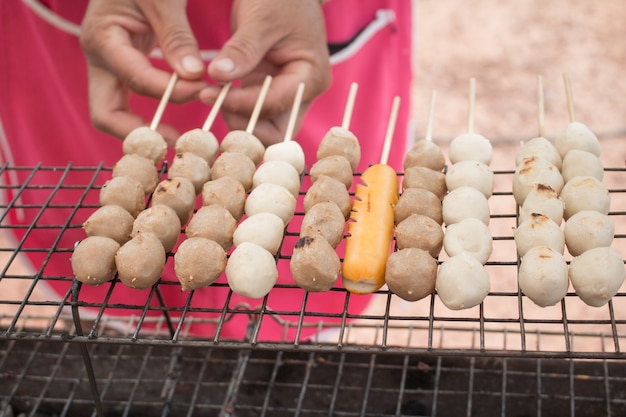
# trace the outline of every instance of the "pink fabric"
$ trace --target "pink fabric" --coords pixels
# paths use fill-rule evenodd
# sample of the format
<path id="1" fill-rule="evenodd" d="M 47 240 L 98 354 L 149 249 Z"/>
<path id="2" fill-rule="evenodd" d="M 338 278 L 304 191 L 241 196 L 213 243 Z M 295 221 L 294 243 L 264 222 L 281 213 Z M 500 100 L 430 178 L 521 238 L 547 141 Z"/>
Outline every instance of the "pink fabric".
<path id="1" fill-rule="evenodd" d="M 3 159 L 16 166 L 65 166 L 70 162 L 77 166 L 111 166 L 122 156 L 121 141 L 94 130 L 89 120 L 84 59 L 77 38 L 50 26 L 21 2 L 0 2 L 0 115 L 10 148 L 10 153 L 3 147 Z M 327 19 L 329 42 L 343 42 L 349 40 L 373 19 L 377 9 L 394 9 L 397 21 L 381 31 L 351 59 L 334 67 L 334 81 L 329 91 L 319 98 L 311 108 L 296 139 L 304 148 L 309 168 L 315 161 L 316 149 L 322 137 L 331 126 L 340 124 L 350 82 L 356 82 L 360 85 L 350 128 L 361 141 L 362 150 L 361 171 L 379 160 L 393 96 L 400 95 L 402 102 L 389 162 L 395 169 L 400 169 L 405 149 L 411 75 L 410 60 L 410 2 L 405 0 L 332 0 L 324 6 Z M 34 267 L 44 276 L 60 278 L 46 281 L 61 297 L 65 296 L 71 283 L 70 250 L 74 243 L 85 236 L 79 225 L 93 212 L 93 208 L 80 210 L 70 219 L 71 208 L 56 208 L 39 211 L 28 209 L 28 205 L 41 206 L 50 195 L 50 189 L 30 190 L 20 196 L 25 206 L 23 220 L 14 215 L 11 221 L 17 225 L 30 225 L 36 218 L 39 226 L 71 224 L 58 243 L 59 228 L 37 228 L 24 241 L 25 248 L 52 248 L 51 253 L 31 252 L 29 257 Z M 228 37 L 228 2 L 191 1 L 189 6 L 191 23 L 203 49 L 217 49 Z M 181 132 L 200 126 L 210 110 L 207 106 L 197 102 L 184 105 L 168 105 L 162 121 L 175 125 Z M 308 296 L 307 312 L 341 314 L 345 301 L 345 293 L 332 291 Z M 38 173 L 30 182 L 35 185 L 86 184 L 92 180 L 92 172 L 74 173 L 64 180 L 61 173 L 48 170 Z M 229 290 L 224 284 L 196 291 L 191 306 L 221 308 Z M 267 306 L 275 311 L 298 311 L 305 292 L 293 290 L 293 297 L 285 297 L 286 290 L 270 293 Z M 131 290 L 120 284 L 115 286 L 110 302 L 142 305 L 150 291 Z M 84 11 L 85 3 L 50 0 L 46 4 L 67 19 L 78 23 Z M 170 307 L 183 307 L 189 293 L 181 293 L 177 285 L 162 286 L 165 302 Z M 101 303 L 109 289 L 109 284 L 98 287 L 82 286 L 81 301 Z M 134 96 L 132 101 L 134 109 L 149 121 L 157 105 L 155 100 Z M 242 317 L 227 323 L 220 334 L 224 337 L 243 337 L 248 319 Z M 74 204 L 83 197 L 81 190 L 64 189 L 55 200 L 57 204 Z M 278 323 L 261 328 L 260 339 L 283 337 L 283 328 Z M 365 308 L 370 297 L 351 296 L 349 311 L 356 314 Z M 280 261 L 280 284 L 292 284 L 287 261 Z M 231 308 L 242 302 L 256 307 L 263 300 L 250 300 L 234 295 L 230 301 Z M 194 334 L 212 334 L 215 328 L 211 325 L 193 327 Z M 226 126 L 218 119 L 213 129 L 219 139 L 226 133 Z M 163 279 L 176 282 L 171 258 Z M 87 194 L 84 204 L 97 205 L 97 192 Z M 284 255 L 290 254 L 295 238 L 286 238 Z M 17 184 L 24 184 L 30 171 L 18 173 Z M 95 182 L 100 186 L 111 174 L 105 170 Z M 17 228 L 16 233 L 18 240 L 25 235 L 25 229 Z M 298 225 L 294 223 L 288 229 L 297 234 Z M 123 310 L 109 309 L 106 313 L 117 313 Z M 298 316 L 285 318 L 294 321 Z M 151 305 L 157 305 L 154 296 Z"/>

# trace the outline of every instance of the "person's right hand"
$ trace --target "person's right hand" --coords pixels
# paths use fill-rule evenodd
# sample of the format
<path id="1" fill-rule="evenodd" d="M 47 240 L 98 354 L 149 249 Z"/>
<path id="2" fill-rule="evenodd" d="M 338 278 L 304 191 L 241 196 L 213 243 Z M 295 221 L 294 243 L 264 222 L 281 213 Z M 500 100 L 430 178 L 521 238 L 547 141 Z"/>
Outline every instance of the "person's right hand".
<path id="1" fill-rule="evenodd" d="M 91 0 L 81 26 L 80 42 L 87 59 L 89 86 L 89 103 L 92 122 L 96 128 L 123 139 L 134 128 L 148 124 L 141 117 L 133 113 L 129 107 L 129 96 L 131 92 L 160 99 L 172 74 L 154 67 L 148 58 L 149 52 L 158 44 L 166 61 L 179 77 L 171 96 L 173 102 L 186 102 L 197 98 L 198 92 L 208 85 L 201 78 L 205 72 L 205 66 L 201 59 L 197 43 L 191 31 L 187 17 L 185 0 Z M 180 133 L 171 126 L 160 124 L 158 129 L 171 146 Z"/>
<path id="2" fill-rule="evenodd" d="M 230 89 L 220 111 L 230 129 L 245 129 L 259 94 L 264 79 L 269 73 L 273 79 L 254 133 L 266 146 L 283 140 L 291 112 L 298 85 L 303 82 L 305 89 L 296 124 L 296 131 L 313 100 L 328 88 L 332 79 L 324 18 L 319 0 L 234 0 L 231 15 L 233 35 L 223 46 L 216 57 L 209 65 L 208 71 L 212 79 L 222 83 L 239 80 L 239 86 Z M 199 95 L 200 100 L 209 104 L 214 103 L 221 88 L 214 85 L 206 88 Z"/>

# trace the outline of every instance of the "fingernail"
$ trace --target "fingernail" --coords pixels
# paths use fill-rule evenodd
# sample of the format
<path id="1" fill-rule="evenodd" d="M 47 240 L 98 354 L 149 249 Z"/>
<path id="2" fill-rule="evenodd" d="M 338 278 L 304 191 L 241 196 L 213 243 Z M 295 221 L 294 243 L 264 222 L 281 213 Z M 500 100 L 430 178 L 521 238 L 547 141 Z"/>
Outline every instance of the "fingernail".
<path id="1" fill-rule="evenodd" d="M 235 70 L 235 65 L 233 61 L 229 58 L 220 58 L 220 59 L 213 61 L 211 65 L 213 68 L 222 72 L 229 73 Z"/>
<path id="2" fill-rule="evenodd" d="M 185 56 L 182 60 L 182 66 L 186 71 L 193 72 L 199 72 L 203 70 L 203 64 L 201 60 L 196 57 L 192 55 L 187 55 L 189 56 Z"/>

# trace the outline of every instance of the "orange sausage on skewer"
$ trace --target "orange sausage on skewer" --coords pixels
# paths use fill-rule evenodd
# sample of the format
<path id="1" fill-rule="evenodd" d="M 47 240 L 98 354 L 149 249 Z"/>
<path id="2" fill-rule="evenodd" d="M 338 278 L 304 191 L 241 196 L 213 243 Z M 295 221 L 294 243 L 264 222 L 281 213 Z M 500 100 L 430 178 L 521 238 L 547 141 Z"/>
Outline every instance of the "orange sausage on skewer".
<path id="1" fill-rule="evenodd" d="M 394 231 L 394 207 L 399 197 L 399 184 L 397 176 L 394 170 L 386 164 L 388 158 L 399 105 L 400 97 L 395 97 L 392 108 L 385 139 L 380 163 L 367 168 L 361 176 L 362 184 L 356 184 L 355 195 L 346 241 L 346 247 L 342 269 L 343 279 L 343 284 L 348 291 L 358 294 L 366 294 L 374 292 L 384 285 L 386 262 L 390 254 Z"/>
<path id="2" fill-rule="evenodd" d="M 399 185 L 396 173 L 391 167 L 385 164 L 376 164 L 365 170 L 361 177 L 363 184 L 357 184 L 351 217 L 351 221 L 348 226 L 348 236 L 346 240 L 346 247 L 342 270 L 343 274 L 343 283 L 348 291 L 359 294 L 365 294 L 374 292 L 384 285 L 385 270 L 387 258 L 390 254 L 394 231 L 394 206 L 397 202 Z"/>

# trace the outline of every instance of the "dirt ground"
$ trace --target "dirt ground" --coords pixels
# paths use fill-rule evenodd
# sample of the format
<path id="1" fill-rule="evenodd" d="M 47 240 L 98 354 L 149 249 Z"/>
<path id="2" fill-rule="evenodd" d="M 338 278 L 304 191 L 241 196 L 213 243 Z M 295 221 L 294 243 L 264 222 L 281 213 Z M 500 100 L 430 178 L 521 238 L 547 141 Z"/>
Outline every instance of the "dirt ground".
<path id="1" fill-rule="evenodd" d="M 415 81 L 413 87 L 412 115 L 417 139 L 425 135 L 431 91 L 437 92 L 432 140 L 441 145 L 446 155 L 446 146 L 453 137 L 467 130 L 469 79 L 476 78 L 474 130 L 491 140 L 494 147 L 493 170 L 514 170 L 514 155 L 521 140 L 528 140 L 539 135 L 537 77 L 542 76 L 545 109 L 542 135 L 552 140 L 570 121 L 563 78 L 567 73 L 572 86 L 576 119 L 588 125 L 601 140 L 604 167 L 623 167 L 626 154 L 626 78 L 623 73 L 626 66 L 626 2 L 619 0 L 592 2 L 588 0 L 528 0 L 524 1 L 478 0 L 459 1 L 447 0 L 415 0 Z M 397 302 L 392 307 L 397 314 L 420 315 L 428 312 L 428 305 Z M 489 316 L 510 317 L 509 306 L 496 300 L 485 305 Z M 500 242 L 491 258 L 510 257 L 515 248 Z M 626 220 L 624 215 L 615 216 L 616 234 L 626 237 Z M 511 225 L 493 224 L 492 234 L 497 235 L 511 235 Z M 607 178 L 607 186 L 623 188 L 624 180 L 621 176 Z M 495 289 L 502 291 L 517 291 L 509 285 L 516 283 L 514 275 L 507 285 L 495 282 Z M 613 201 L 612 210 L 624 212 L 625 198 Z M 375 313 L 385 309 L 385 300 L 372 303 L 371 311 Z M 616 239 L 616 247 L 626 256 L 625 238 Z M 492 212 L 512 209 L 499 207 L 499 199 L 492 199 Z M 510 190 L 510 182 L 495 185 L 499 191 Z M 590 314 L 584 306 L 579 312 L 571 311 L 572 316 Z M 371 339 L 361 338 L 364 344 Z"/>
<path id="2" fill-rule="evenodd" d="M 601 138 L 625 137 L 626 133 L 626 79 L 623 74 L 626 62 L 625 28 L 622 21 L 626 18 L 626 3 L 619 0 L 609 0 L 598 3 L 586 0 L 524 1 L 475 0 L 462 2 L 447 0 L 422 0 L 416 2 L 415 78 L 413 115 L 418 123 L 418 131 L 423 133 L 431 91 L 437 90 L 436 121 L 433 131 L 434 139 L 444 143 L 467 129 L 467 100 L 470 77 L 476 78 L 475 129 L 497 145 L 531 138 L 538 135 L 537 108 L 537 76 L 543 77 L 545 110 L 544 137 L 553 138 L 569 122 L 563 78 L 565 72 L 571 80 L 577 120 L 586 124 Z M 610 150 L 604 146 L 605 154 Z"/>

